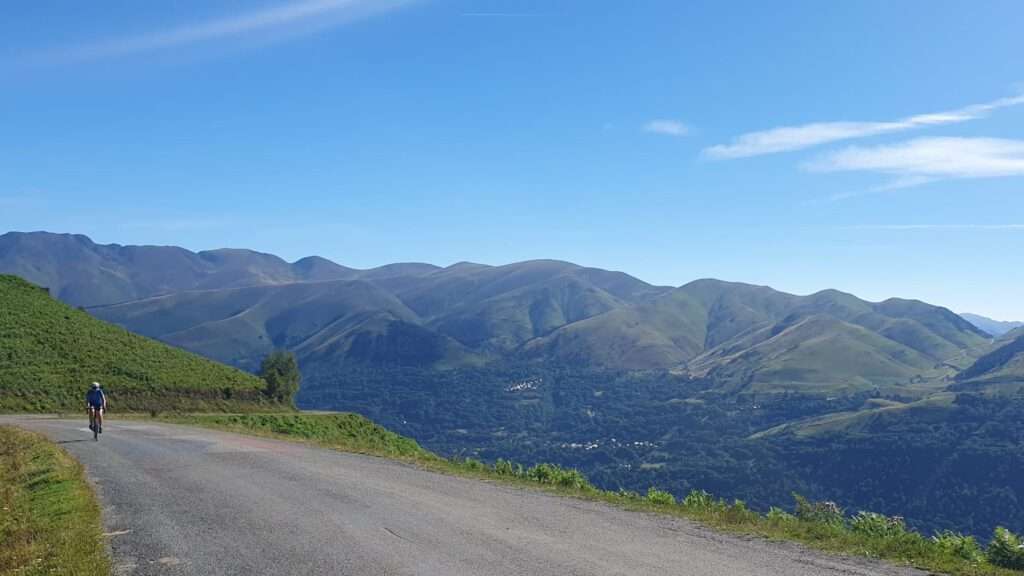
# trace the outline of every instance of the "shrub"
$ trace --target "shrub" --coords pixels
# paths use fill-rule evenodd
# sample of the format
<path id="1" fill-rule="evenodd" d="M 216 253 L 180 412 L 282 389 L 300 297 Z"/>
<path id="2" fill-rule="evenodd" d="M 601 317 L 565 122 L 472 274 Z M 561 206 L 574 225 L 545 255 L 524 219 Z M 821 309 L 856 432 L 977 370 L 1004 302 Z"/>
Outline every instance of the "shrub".
<path id="1" fill-rule="evenodd" d="M 779 508 L 772 506 L 766 516 L 767 521 L 776 525 L 788 523 L 795 521 L 797 518 L 793 515 Z"/>
<path id="2" fill-rule="evenodd" d="M 802 520 L 826 525 L 834 527 L 842 527 L 845 523 L 845 517 L 843 509 L 834 502 L 829 501 L 817 502 L 811 502 L 799 494 L 793 494 L 796 501 L 796 516 Z"/>
<path id="3" fill-rule="evenodd" d="M 1002 527 L 996 527 L 992 541 L 989 544 L 986 554 L 989 561 L 995 565 L 1012 569 L 1024 569 L 1024 544 L 1019 536 Z"/>
<path id="4" fill-rule="evenodd" d="M 887 539 L 899 537 L 905 535 L 907 531 L 904 519 L 898 516 L 890 517 L 877 513 L 862 511 L 850 521 L 850 527 L 853 532 L 867 536 Z"/>
<path id="5" fill-rule="evenodd" d="M 494 470 L 497 474 L 504 476 L 523 477 L 525 473 L 522 465 L 514 463 L 510 461 L 502 459 L 498 459 L 495 463 Z"/>
<path id="6" fill-rule="evenodd" d="M 683 506 L 688 508 L 704 510 L 710 509 L 714 503 L 714 499 L 711 494 L 703 490 L 693 490 L 683 499 Z"/>
<path id="7" fill-rule="evenodd" d="M 742 500 L 736 499 L 731 506 L 724 507 L 725 502 L 721 502 L 727 519 L 732 522 L 737 523 L 749 523 L 756 522 L 758 518 L 758 514 L 747 507 L 746 503 Z"/>
<path id="8" fill-rule="evenodd" d="M 981 548 L 975 538 L 952 532 L 947 530 L 937 534 L 931 538 L 934 545 L 945 553 L 972 562 L 977 562 L 981 560 L 983 556 Z"/>
<path id="9" fill-rule="evenodd" d="M 593 488 L 584 475 L 575 469 L 559 469 L 559 473 L 556 477 L 556 484 L 562 487 L 578 490 L 588 490 Z"/>
<path id="10" fill-rule="evenodd" d="M 635 501 L 643 499 L 643 496 L 637 492 L 623 489 L 624 488 L 620 488 L 616 494 L 620 499 Z"/>
<path id="11" fill-rule="evenodd" d="M 593 486 L 589 482 L 577 469 L 565 469 L 553 464 L 542 463 L 534 466 L 526 471 L 525 476 L 530 479 L 542 484 L 548 484 L 568 488 L 580 490 L 592 490 Z"/>
<path id="12" fill-rule="evenodd" d="M 674 505 L 676 501 L 675 497 L 670 493 L 651 487 L 646 495 L 646 499 L 649 503 L 657 505 Z"/>
<path id="13" fill-rule="evenodd" d="M 462 467 L 471 471 L 482 471 L 487 469 L 487 467 L 484 463 L 479 460 L 472 458 L 466 458 L 460 462 Z"/>
<path id="14" fill-rule="evenodd" d="M 554 484 L 557 467 L 546 463 L 541 463 L 529 468 L 526 473 L 526 476 L 530 479 L 542 484 Z"/>

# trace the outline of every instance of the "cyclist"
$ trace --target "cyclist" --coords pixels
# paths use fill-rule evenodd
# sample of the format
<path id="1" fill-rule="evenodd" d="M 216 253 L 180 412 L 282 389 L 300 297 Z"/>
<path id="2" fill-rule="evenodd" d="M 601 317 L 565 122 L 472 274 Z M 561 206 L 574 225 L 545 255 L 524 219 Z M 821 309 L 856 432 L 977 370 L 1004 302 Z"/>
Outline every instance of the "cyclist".
<path id="1" fill-rule="evenodd" d="M 90 424 L 89 429 L 97 433 L 102 433 L 103 415 L 107 406 L 107 399 L 98 382 L 93 382 L 90 390 L 86 393 L 86 398 L 90 420 Z"/>

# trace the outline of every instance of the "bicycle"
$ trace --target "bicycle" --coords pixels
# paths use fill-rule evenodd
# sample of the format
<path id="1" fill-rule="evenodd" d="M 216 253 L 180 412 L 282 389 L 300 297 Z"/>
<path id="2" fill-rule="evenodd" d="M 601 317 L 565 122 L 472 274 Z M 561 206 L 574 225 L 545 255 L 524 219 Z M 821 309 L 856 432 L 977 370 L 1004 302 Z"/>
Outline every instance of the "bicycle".
<path id="1" fill-rule="evenodd" d="M 94 441 L 98 441 L 100 430 L 100 425 L 98 424 L 99 418 L 96 417 L 101 414 L 104 408 L 90 406 L 89 411 L 89 427 L 93 433 Z"/>

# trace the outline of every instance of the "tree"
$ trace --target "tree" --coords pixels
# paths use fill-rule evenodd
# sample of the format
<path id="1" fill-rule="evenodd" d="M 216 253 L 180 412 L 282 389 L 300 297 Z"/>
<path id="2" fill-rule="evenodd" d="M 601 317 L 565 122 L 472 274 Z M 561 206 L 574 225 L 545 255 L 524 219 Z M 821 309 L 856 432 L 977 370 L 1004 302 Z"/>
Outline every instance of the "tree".
<path id="1" fill-rule="evenodd" d="M 272 400 L 294 404 L 294 397 L 300 386 L 301 376 L 296 359 L 293 353 L 286 351 L 274 351 L 263 360 L 259 376 L 267 383 L 263 393 Z"/>

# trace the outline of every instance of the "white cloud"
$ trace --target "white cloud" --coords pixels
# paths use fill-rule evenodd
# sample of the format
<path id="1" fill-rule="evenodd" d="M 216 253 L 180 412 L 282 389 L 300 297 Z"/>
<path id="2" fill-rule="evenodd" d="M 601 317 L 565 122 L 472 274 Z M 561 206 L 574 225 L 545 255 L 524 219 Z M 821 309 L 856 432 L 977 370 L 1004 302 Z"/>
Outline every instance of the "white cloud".
<path id="1" fill-rule="evenodd" d="M 674 136 L 685 136 L 689 131 L 689 127 L 683 123 L 675 120 L 657 119 L 646 123 L 643 128 L 645 132 Z"/>
<path id="2" fill-rule="evenodd" d="M 987 178 L 1024 175 L 1024 141 L 1007 139 L 942 137 L 938 138 L 921 138 L 895 144 L 867 147 L 853 146 L 827 154 L 804 166 L 807 170 L 819 172 L 863 171 L 890 175 L 895 178 L 881 189 L 906 188 L 935 180 L 959 178 Z"/>
<path id="3" fill-rule="evenodd" d="M 85 44 L 61 48 L 36 54 L 28 59 L 33 63 L 44 63 L 89 60 L 171 48 L 261 34 L 320 30 L 407 4 L 414 0 L 306 0 L 298 2 L 291 2 L 274 7 L 137 35 L 112 38 Z"/>
<path id="4" fill-rule="evenodd" d="M 915 129 L 932 126 L 965 122 L 986 116 L 988 112 L 1001 108 L 1024 104 L 1024 94 L 949 111 L 911 116 L 900 120 L 887 122 L 825 122 L 794 126 L 787 126 L 743 134 L 737 137 L 729 144 L 712 146 L 702 151 L 705 156 L 716 159 L 731 159 L 798 150 L 829 143 Z"/>

